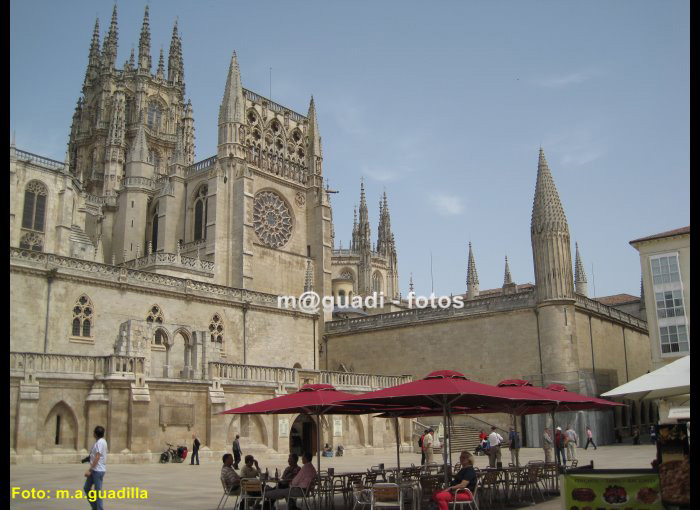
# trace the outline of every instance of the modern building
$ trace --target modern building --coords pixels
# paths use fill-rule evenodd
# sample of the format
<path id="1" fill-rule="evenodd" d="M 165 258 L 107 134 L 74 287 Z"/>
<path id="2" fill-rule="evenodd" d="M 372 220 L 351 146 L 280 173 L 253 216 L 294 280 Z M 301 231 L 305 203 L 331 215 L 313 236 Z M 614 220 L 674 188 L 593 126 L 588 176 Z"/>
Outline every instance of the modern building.
<path id="1" fill-rule="evenodd" d="M 633 240 L 629 243 L 639 252 L 642 276 L 643 303 L 646 309 L 653 367 L 658 368 L 690 353 L 690 226 L 669 231 Z"/>

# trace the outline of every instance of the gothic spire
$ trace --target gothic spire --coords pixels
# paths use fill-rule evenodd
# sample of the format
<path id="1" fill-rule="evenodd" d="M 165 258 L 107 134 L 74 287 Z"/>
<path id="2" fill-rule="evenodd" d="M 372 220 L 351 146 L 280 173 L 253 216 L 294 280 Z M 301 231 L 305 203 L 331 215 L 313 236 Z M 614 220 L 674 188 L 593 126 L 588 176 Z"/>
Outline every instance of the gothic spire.
<path id="1" fill-rule="evenodd" d="M 561 202 L 549 168 L 542 149 L 540 147 L 537 180 L 533 205 L 531 224 L 531 234 L 537 298 L 538 303 L 550 300 L 574 299 L 574 292 L 569 231 L 567 222 Z"/>
<path id="2" fill-rule="evenodd" d="M 414 291 L 414 284 L 412 276 L 412 272 L 410 275 L 409 282 L 409 293 L 413 293 Z"/>
<path id="3" fill-rule="evenodd" d="M 510 270 L 507 256 L 505 256 L 505 264 L 504 281 L 503 283 L 505 287 L 505 285 L 512 284 L 512 278 Z"/>
<path id="4" fill-rule="evenodd" d="M 168 62 L 168 81 L 175 83 L 182 83 L 183 79 L 184 78 L 181 39 L 178 33 L 178 23 L 176 19 L 174 24 L 169 53 Z"/>
<path id="5" fill-rule="evenodd" d="M 113 10 L 109 31 L 103 42 L 102 59 L 103 68 L 113 69 L 116 60 L 118 44 L 118 35 L 117 12 L 117 6 L 115 3 Z"/>
<path id="6" fill-rule="evenodd" d="M 469 242 L 468 269 L 466 284 L 467 282 L 467 289 L 468 299 L 472 299 L 479 295 L 479 282 L 471 242 Z"/>
<path id="7" fill-rule="evenodd" d="M 553 232 L 569 233 L 568 226 L 564 211 L 555 185 L 542 148 L 540 148 L 539 154 L 538 171 L 536 187 L 532 213 L 531 227 L 538 232 L 548 231 Z"/>
<path id="8" fill-rule="evenodd" d="M 582 262 L 577 242 L 575 244 L 575 248 L 576 252 L 575 259 L 575 276 L 574 281 L 575 285 L 575 289 L 578 294 L 588 295 L 587 288 L 587 279 L 583 263 Z"/>
<path id="9" fill-rule="evenodd" d="M 99 23 L 99 18 L 96 19 L 90 46 L 88 64 L 84 81 L 84 87 L 88 84 L 92 74 L 99 69 L 100 57 Z"/>
<path id="10" fill-rule="evenodd" d="M 368 210 L 365 193 L 364 184 L 363 180 L 361 180 L 361 191 L 359 211 L 359 220 L 358 229 L 359 238 L 364 240 L 369 247 L 370 241 L 370 228 L 368 214 Z"/>
<path id="11" fill-rule="evenodd" d="M 311 156 L 322 157 L 322 153 L 320 131 L 318 123 L 314 99 L 312 95 L 311 97 L 307 117 L 309 121 L 309 152 Z"/>
<path id="12" fill-rule="evenodd" d="M 311 260 L 307 260 L 307 264 L 305 276 L 304 288 L 304 292 L 309 292 L 313 291 L 313 276 L 312 265 Z"/>
<path id="13" fill-rule="evenodd" d="M 382 200 L 380 200 L 380 212 L 379 229 L 377 245 L 377 250 L 385 255 L 387 255 L 391 247 L 391 242 L 393 235 L 391 231 L 389 207 L 386 191 L 384 191 Z"/>
<path id="14" fill-rule="evenodd" d="M 224 96 L 219 112 L 219 124 L 233 122 L 244 123 L 243 112 L 243 98 L 240 71 L 236 53 L 234 50 L 231 59 L 226 84 Z"/>
<path id="15" fill-rule="evenodd" d="M 144 15 L 142 27 L 139 42 L 139 53 L 138 51 L 139 70 L 144 70 L 149 73 L 151 72 L 150 36 L 149 9 L 148 5 L 146 5 Z"/>

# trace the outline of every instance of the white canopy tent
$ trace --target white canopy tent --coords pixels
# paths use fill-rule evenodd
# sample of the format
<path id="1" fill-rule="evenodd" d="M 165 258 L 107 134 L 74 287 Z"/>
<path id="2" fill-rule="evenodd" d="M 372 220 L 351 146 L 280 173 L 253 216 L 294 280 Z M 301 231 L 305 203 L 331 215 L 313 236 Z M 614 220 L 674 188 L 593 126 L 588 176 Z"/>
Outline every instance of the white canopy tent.
<path id="1" fill-rule="evenodd" d="M 652 372 L 645 374 L 601 395 L 603 397 L 636 400 L 669 398 L 690 394 L 690 356 L 688 355 Z"/>

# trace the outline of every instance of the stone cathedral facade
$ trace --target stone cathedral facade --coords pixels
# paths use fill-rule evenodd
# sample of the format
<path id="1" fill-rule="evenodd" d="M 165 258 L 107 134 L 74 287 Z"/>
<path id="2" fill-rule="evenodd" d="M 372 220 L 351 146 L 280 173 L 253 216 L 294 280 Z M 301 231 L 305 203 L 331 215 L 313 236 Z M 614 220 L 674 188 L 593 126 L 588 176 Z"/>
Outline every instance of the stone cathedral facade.
<path id="1" fill-rule="evenodd" d="M 241 434 L 250 450 L 283 453 L 295 448 L 314 448 L 316 435 L 351 452 L 369 452 L 394 444 L 393 423 L 366 417 L 327 417 L 319 425 L 302 416 L 223 417 L 217 412 L 298 389 L 303 383 L 330 383 L 345 391 L 362 392 L 398 384 L 436 369 L 452 368 L 485 383 L 524 375 L 540 382 L 559 381 L 596 394 L 600 377 L 619 383 L 647 371 L 649 350 L 646 322 L 588 298 L 578 248 L 574 276 L 567 221 L 543 153 L 540 157 L 531 225 L 536 284 L 514 284 L 507 263 L 503 288 L 480 292 L 474 253 L 469 246 L 466 306 L 461 310 L 409 310 L 401 303 L 397 312 L 351 318 L 278 306 L 278 296 L 298 296 L 307 290 L 338 297 L 379 293 L 400 301 L 398 259 L 386 192 L 380 200 L 376 242 L 372 237 L 364 182 L 349 247 L 336 246 L 330 195 L 324 181 L 323 152 L 314 99 L 305 116 L 243 87 L 236 53 L 231 58 L 218 116 L 218 143 L 215 155 L 195 162 L 195 109 L 186 95 L 182 43 L 175 23 L 166 62 L 162 50 L 156 66 L 152 60 L 149 12 L 146 8 L 137 50 L 121 67 L 117 68 L 118 26 L 116 6 L 107 33 L 100 42 L 99 19 L 95 24 L 82 91 L 73 114 L 65 162 L 56 161 L 10 146 L 10 398 L 11 462 L 55 462 L 79 460 L 90 445 L 92 428 L 105 425 L 113 462 L 155 461 L 167 443 L 184 443 L 197 431 L 206 453 L 227 451 L 236 432 Z M 411 422 L 400 422 L 402 442 L 413 444 Z M 424 340 L 431 339 L 435 356 L 425 360 Z M 491 422 L 506 426 L 505 417 L 493 416 Z M 457 354 L 446 347 L 463 345 Z"/>

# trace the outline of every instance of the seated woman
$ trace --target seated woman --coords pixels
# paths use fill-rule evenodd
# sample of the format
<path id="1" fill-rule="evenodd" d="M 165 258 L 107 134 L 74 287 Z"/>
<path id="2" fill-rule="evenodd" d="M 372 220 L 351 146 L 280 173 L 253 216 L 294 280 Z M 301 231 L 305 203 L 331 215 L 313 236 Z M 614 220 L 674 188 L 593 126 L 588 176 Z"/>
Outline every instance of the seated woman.
<path id="1" fill-rule="evenodd" d="M 459 489 L 467 489 L 470 491 L 457 493 L 457 501 L 471 501 L 473 498 L 472 492 L 476 488 L 477 478 L 477 474 L 473 467 L 474 459 L 470 452 L 463 450 L 460 455 L 461 470 L 457 473 L 447 489 L 435 491 L 432 498 L 438 505 L 441 510 L 448 510 L 448 503 L 454 500 L 455 491 Z"/>
<path id="2" fill-rule="evenodd" d="M 327 443 L 326 443 L 323 449 L 323 456 L 326 457 L 332 457 L 333 455 L 333 451 L 331 446 Z"/>

